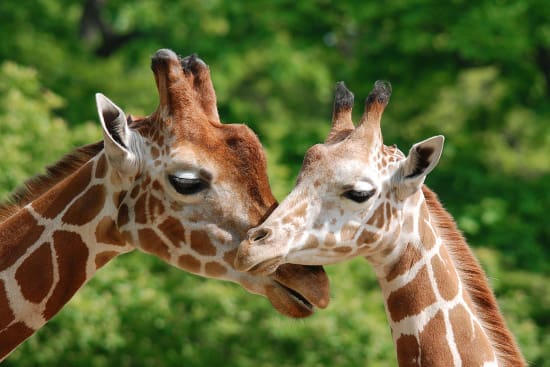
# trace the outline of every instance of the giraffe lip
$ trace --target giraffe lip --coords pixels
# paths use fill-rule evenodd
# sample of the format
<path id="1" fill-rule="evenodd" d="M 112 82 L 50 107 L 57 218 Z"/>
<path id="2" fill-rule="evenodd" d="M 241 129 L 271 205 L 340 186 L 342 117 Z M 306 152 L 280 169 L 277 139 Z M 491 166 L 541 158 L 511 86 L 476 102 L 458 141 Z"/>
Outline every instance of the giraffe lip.
<path id="1" fill-rule="evenodd" d="M 305 308 L 305 311 L 311 314 L 315 311 L 315 306 L 306 298 L 300 293 L 297 291 L 291 288 L 276 280 L 274 280 L 275 283 L 287 292 L 289 296 L 297 302 L 297 303 Z"/>
<path id="2" fill-rule="evenodd" d="M 283 258 L 282 255 L 274 258 L 263 261 L 255 265 L 246 271 L 255 275 L 268 275 L 274 273 L 282 262 Z"/>

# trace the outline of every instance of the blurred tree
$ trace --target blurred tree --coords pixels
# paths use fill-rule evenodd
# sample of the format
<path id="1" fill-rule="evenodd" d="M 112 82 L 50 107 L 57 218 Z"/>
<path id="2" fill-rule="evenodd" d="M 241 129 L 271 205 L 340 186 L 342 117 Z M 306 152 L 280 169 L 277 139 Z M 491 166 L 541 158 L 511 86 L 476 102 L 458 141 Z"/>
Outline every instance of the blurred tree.
<path id="1" fill-rule="evenodd" d="M 2 195 L 74 146 L 99 139 L 93 100 L 93 92 L 102 91 L 128 112 L 139 115 L 151 113 L 157 104 L 153 78 L 149 70 L 149 57 L 158 48 L 169 47 L 184 55 L 196 52 L 210 64 L 223 122 L 247 122 L 259 135 L 266 148 L 274 192 L 281 199 L 291 187 L 306 148 L 324 139 L 329 127 L 334 82 L 344 80 L 356 96 L 355 117 L 362 113 L 361 103 L 377 78 L 390 80 L 395 88 L 392 99 L 382 126 L 388 144 L 396 143 L 406 152 L 414 141 L 439 133 L 446 134 L 446 145 L 441 163 L 428 182 L 455 217 L 487 268 L 503 310 L 529 361 L 535 366 L 550 366 L 549 294 L 550 230 L 545 219 L 550 203 L 550 9 L 544 0 L 502 1 L 487 0 L 439 2 L 431 0 L 380 2 L 318 0 L 309 2 L 279 0 L 270 2 L 209 0 L 200 2 L 96 0 L 23 0 L 0 2 L 0 191 Z M 55 320 L 12 355 L 4 365 L 177 365 L 292 366 L 378 366 L 393 365 L 395 358 L 374 276 L 360 261 L 330 268 L 335 296 L 330 309 L 301 322 L 279 318 L 266 301 L 245 293 L 240 288 L 187 275 L 138 254 L 122 258 L 102 271 Z"/>

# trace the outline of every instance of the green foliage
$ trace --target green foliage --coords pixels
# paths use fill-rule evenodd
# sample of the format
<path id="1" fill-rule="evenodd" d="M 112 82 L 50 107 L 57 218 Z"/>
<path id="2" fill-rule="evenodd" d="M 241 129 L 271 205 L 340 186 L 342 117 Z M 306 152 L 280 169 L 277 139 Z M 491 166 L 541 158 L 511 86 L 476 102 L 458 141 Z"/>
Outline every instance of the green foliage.
<path id="1" fill-rule="evenodd" d="M 67 153 L 75 147 L 86 144 L 99 139 L 99 130 L 96 124 L 88 123 L 81 124 L 70 131 L 66 123 L 60 118 L 55 116 L 54 110 L 64 107 L 64 100 L 52 92 L 43 89 L 38 80 L 36 70 L 20 66 L 12 62 L 6 61 L 0 65 L 0 135 L 1 139 L 0 150 L 0 171 L 4 174 L 0 175 L 0 195 L 5 196 L 24 180 L 43 170 L 45 164 L 52 163 L 62 155 Z"/>
<path id="2" fill-rule="evenodd" d="M 97 26 L 87 33 L 79 31 L 84 5 L 66 0 L 0 1 L 0 196 L 4 197 L 15 187 L 77 146 L 100 139 L 93 94 L 102 91 L 132 115 L 150 114 L 158 103 L 148 58 L 157 48 L 168 47 L 186 55 L 195 51 L 210 64 L 221 116 L 226 122 L 246 122 L 257 132 L 266 148 L 274 193 L 281 199 L 291 188 L 306 148 L 324 139 L 329 127 L 334 82 L 344 80 L 356 96 L 355 120 L 362 114 L 361 102 L 377 79 L 390 79 L 395 91 L 382 123 L 387 144 L 397 143 L 405 153 L 414 142 L 442 132 L 447 138 L 442 162 L 427 180 L 465 233 L 486 268 L 507 320 L 531 365 L 550 366 L 549 229 L 546 211 L 550 208 L 550 25 L 550 9 L 543 0 L 508 1 L 438 2 L 431 0 L 380 2 L 348 1 L 344 2 L 232 1 L 173 2 L 168 0 L 108 1 L 99 14 L 113 35 L 130 35 L 129 41 L 108 50 Z M 5 366 L 58 365 L 139 365 L 320 366 L 395 365 L 394 351 L 375 277 L 362 259 L 329 268 L 334 296 L 329 308 L 304 321 L 288 320 L 276 314 L 266 300 L 243 291 L 240 287 L 185 274 L 143 254 L 130 254 L 112 262 L 93 279 L 55 319 L 12 354 Z"/>

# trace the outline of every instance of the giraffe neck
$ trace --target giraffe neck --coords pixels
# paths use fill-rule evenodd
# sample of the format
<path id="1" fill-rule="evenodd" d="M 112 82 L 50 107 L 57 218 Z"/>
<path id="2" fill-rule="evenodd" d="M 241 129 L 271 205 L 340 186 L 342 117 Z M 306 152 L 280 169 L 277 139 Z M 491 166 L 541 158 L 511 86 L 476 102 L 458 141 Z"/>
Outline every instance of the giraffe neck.
<path id="1" fill-rule="evenodd" d="M 0 360 L 54 316 L 93 275 L 95 271 L 117 255 L 131 250 L 116 228 L 117 196 L 110 188 L 112 179 L 104 154 L 100 153 L 81 167 L 25 206 L 16 211 L 0 225 Z"/>
<path id="2" fill-rule="evenodd" d="M 483 272 L 452 221 L 442 224 L 440 215 L 447 215 L 450 221 L 450 215 L 442 208 L 434 194 L 425 189 L 429 201 L 425 200 L 424 195 L 419 195 L 411 210 L 406 210 L 395 245 L 386 263 L 375 267 L 385 300 L 386 313 L 390 324 L 400 366 L 424 366 L 428 365 L 471 366 L 524 365 L 523 359 L 511 335 L 507 330 L 493 295 Z"/>

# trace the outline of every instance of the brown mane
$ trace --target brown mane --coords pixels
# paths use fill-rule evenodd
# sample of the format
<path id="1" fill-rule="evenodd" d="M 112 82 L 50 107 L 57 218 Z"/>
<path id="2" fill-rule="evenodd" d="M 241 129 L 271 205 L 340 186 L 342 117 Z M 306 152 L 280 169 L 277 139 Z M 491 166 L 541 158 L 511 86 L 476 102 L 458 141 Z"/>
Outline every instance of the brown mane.
<path id="1" fill-rule="evenodd" d="M 35 176 L 26 181 L 22 186 L 15 190 L 5 202 L 0 205 L 0 222 L 5 220 L 23 207 L 37 198 L 74 172 L 96 155 L 103 149 L 103 141 L 77 148 L 72 152 L 66 155 L 58 162 L 46 168 L 46 172 Z"/>
<path id="2" fill-rule="evenodd" d="M 476 312 L 496 351 L 499 365 L 506 366 L 525 366 L 526 363 L 514 338 L 507 328 L 501 314 L 495 297 L 489 286 L 484 272 L 455 223 L 453 218 L 443 207 L 439 201 L 436 194 L 424 185 L 423 191 L 430 213 L 435 220 L 441 234 L 446 241 L 447 247 L 460 277 L 464 284 L 466 290 L 473 301 Z"/>

